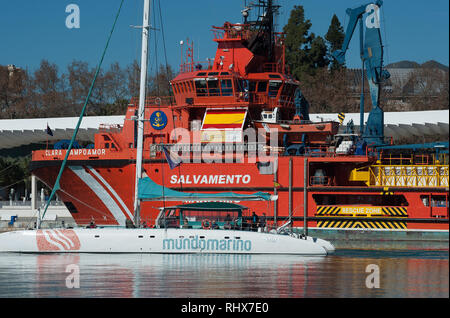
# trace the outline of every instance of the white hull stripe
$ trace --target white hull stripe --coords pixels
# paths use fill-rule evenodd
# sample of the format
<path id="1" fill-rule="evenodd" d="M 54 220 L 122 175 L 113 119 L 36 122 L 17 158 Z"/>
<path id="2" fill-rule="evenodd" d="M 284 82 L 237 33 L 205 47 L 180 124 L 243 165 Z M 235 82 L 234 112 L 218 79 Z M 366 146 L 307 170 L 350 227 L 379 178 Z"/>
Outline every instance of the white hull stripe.
<path id="1" fill-rule="evenodd" d="M 92 173 L 97 177 L 110 192 L 115 198 L 119 203 L 127 214 L 130 219 L 133 219 L 132 213 L 130 211 L 123 201 L 120 197 L 108 182 L 94 169 L 90 166 L 88 166 L 88 168 L 90 171 Z"/>
<path id="2" fill-rule="evenodd" d="M 55 236 L 55 232 L 52 232 L 48 230 L 46 230 L 45 232 L 44 230 L 45 239 L 52 244 L 57 246 L 59 250 L 68 250 L 67 246 L 64 243 L 60 238 L 56 237 Z"/>
<path id="3" fill-rule="evenodd" d="M 71 249 L 75 247 L 75 246 L 71 239 L 67 237 L 63 234 L 63 231 L 54 230 L 55 235 L 56 235 L 63 241 L 69 245 L 68 249 Z"/>
<path id="4" fill-rule="evenodd" d="M 117 221 L 119 225 L 124 226 L 125 224 L 126 218 L 123 212 L 114 200 L 96 179 L 88 173 L 85 170 L 82 166 L 71 166 L 70 169 L 93 191 L 107 208 Z"/>

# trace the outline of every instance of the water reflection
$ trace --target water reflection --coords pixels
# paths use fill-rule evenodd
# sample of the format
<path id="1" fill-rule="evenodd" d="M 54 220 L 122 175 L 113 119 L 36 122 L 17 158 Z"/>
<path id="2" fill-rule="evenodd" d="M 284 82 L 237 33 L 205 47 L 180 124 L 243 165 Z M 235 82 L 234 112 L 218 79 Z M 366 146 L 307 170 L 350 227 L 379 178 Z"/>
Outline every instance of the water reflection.
<path id="1" fill-rule="evenodd" d="M 344 251 L 332 256 L 315 257 L 253 255 L 211 255 L 153 254 L 139 255 L 115 254 L 111 255 L 97 254 L 60 254 L 53 255 L 3 254 L 0 258 L 0 297 L 175 297 L 179 298 L 194 297 L 217 297 L 226 298 L 249 297 L 287 298 L 298 297 L 448 297 L 448 253 L 421 254 L 407 255 L 377 251 Z M 367 274 L 364 269 L 370 264 L 377 264 L 380 269 L 380 281 L 381 285 L 379 289 L 368 289 L 365 284 Z M 67 265 L 76 264 L 80 270 L 80 289 L 70 289 L 66 287 L 66 278 L 71 274 L 66 272 Z"/>

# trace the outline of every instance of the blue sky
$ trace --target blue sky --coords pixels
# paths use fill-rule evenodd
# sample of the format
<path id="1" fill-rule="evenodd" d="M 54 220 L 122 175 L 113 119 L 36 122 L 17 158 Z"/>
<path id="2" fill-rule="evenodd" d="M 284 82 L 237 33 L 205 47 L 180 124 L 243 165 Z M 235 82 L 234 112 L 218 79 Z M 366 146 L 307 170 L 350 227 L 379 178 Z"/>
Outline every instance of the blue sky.
<path id="1" fill-rule="evenodd" d="M 58 65 L 60 72 L 65 72 L 67 65 L 74 60 L 87 61 L 92 67 L 98 62 L 116 13 L 120 0 L 29 0 L 11 1 L 1 0 L 0 11 L 0 35 L 2 40 L 0 48 L 0 65 L 14 64 L 19 67 L 34 71 L 43 58 Z M 416 0 L 385 0 L 381 11 L 383 40 L 385 47 L 385 64 L 402 60 L 413 60 L 420 63 L 433 59 L 445 65 L 449 65 L 449 5 L 447 0 L 420 1 Z M 211 25 L 221 26 L 225 21 L 242 22 L 240 12 L 243 6 L 244 0 L 161 0 L 167 51 L 169 63 L 177 70 L 181 59 L 180 40 L 192 39 L 195 43 L 195 59 L 202 61 L 214 56 L 216 46 L 212 39 Z M 143 0 L 126 0 L 104 64 L 107 68 L 110 63 L 118 61 L 123 67 L 140 58 L 140 31 L 129 26 L 142 24 L 142 10 Z M 311 31 L 322 36 L 326 33 L 334 12 L 343 24 L 349 21 L 344 10 L 369 2 L 350 0 L 277 0 L 283 7 L 277 21 L 280 28 L 287 23 L 290 12 L 294 5 L 304 5 L 306 16 L 312 23 Z M 64 11 L 69 4 L 77 4 L 80 9 L 80 29 L 68 29 L 65 24 L 66 18 L 69 14 Z M 359 67 L 361 63 L 359 57 L 358 38 L 354 37 L 347 56 L 347 66 L 352 67 Z M 150 49 L 150 70 L 154 70 L 156 57 L 152 41 Z M 164 62 L 162 46 L 160 44 L 157 57 L 159 63 Z M 162 43 L 159 35 L 158 44 Z"/>

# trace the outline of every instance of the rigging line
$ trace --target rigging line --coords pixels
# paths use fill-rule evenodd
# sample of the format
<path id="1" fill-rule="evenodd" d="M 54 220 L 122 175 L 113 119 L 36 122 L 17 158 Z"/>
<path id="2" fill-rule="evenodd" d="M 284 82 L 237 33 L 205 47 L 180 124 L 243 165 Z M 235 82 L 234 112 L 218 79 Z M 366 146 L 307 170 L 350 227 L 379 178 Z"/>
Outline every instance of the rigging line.
<path id="1" fill-rule="evenodd" d="M 160 0 L 158 0 L 159 18 L 160 19 L 161 31 L 165 61 L 166 71 L 166 81 L 170 81 L 169 65 L 168 63 L 166 46 L 165 39 L 164 25 L 162 15 L 161 4 Z M 176 133 L 176 128 L 177 130 L 176 124 L 174 118 L 174 112 L 172 107 L 171 107 L 170 107 L 172 118 L 173 125 L 175 132 L 175 137 L 178 141 L 178 137 Z M 172 94 L 171 89 L 171 85 L 168 85 L 168 95 L 171 96 Z M 178 172 L 180 176 L 181 174 L 181 165 L 182 164 L 178 165 Z M 172 101 L 169 97 L 169 102 L 170 106 L 172 106 Z M 182 182 L 180 182 L 180 186 L 182 190 Z M 181 111 L 180 114 L 181 116 Z"/>
<path id="2" fill-rule="evenodd" d="M 134 59 L 133 64 L 139 60 L 139 32 L 132 32 L 134 46 L 135 48 L 135 55 Z M 138 6 L 136 5 L 136 9 L 133 11 L 137 13 L 136 14 L 135 21 L 139 21 L 139 9 L 137 8 Z M 133 66 L 132 72 L 133 70 L 133 77 L 135 78 L 139 76 L 136 76 L 137 72 Z M 135 2 L 136 3 L 137 5 L 137 2 Z"/>
<path id="3" fill-rule="evenodd" d="M 156 90 L 156 94 L 159 98 L 160 95 L 159 70 L 158 56 L 157 47 L 157 31 L 156 26 L 157 22 L 156 17 L 156 9 L 155 0 L 153 0 L 153 19 L 155 24 L 155 28 L 153 29 L 154 33 L 154 43 L 155 51 L 154 49 L 155 61 L 155 69 L 156 75 L 155 73 Z"/>
<path id="4" fill-rule="evenodd" d="M 154 102 L 158 104 L 158 110 L 161 111 L 161 103 L 162 101 L 160 97 L 159 82 L 158 60 L 157 47 L 157 30 L 156 28 L 157 27 L 153 28 L 154 33 L 155 61 L 156 66 L 155 69 L 155 77 L 154 82 L 156 82 L 156 93 L 157 97 Z M 164 180 L 165 176 L 164 171 L 164 162 L 165 161 L 161 160 L 161 171 L 162 183 L 163 205 L 164 209 L 165 207 L 165 184 Z M 156 26 L 156 10 L 155 0 L 152 0 L 153 8 L 153 20 Z M 159 143 L 161 147 L 159 148 L 163 151 L 163 139 L 165 135 L 166 134 L 162 133 L 159 136 Z"/>
<path id="5" fill-rule="evenodd" d="M 0 174 L 7 170 L 15 165 L 16 164 L 13 164 L 8 167 L 0 171 Z"/>
<path id="6" fill-rule="evenodd" d="M 24 182 L 25 182 L 28 177 L 26 178 L 25 178 L 21 180 L 15 182 L 11 184 L 1 188 L 0 189 L 1 190 L 7 189 L 7 188 L 19 183 Z"/>
<path id="7" fill-rule="evenodd" d="M 61 189 L 60 191 L 66 195 L 77 201 L 81 204 L 95 211 L 99 214 L 108 219 L 112 219 L 111 217 L 102 211 L 90 205 L 67 192 Z"/>
<path id="8" fill-rule="evenodd" d="M 164 54 L 166 67 L 166 74 L 168 82 L 170 80 L 169 67 L 167 56 L 167 53 L 165 40 L 164 25 L 162 17 L 161 9 L 160 0 L 158 0 L 159 13 L 160 19 L 161 29 L 161 33 L 162 37 Z M 170 88 L 170 84 L 169 87 L 169 95 L 171 95 Z"/>
<path id="9" fill-rule="evenodd" d="M 74 142 L 83 118 L 91 95 L 97 78 L 100 72 L 100 69 L 102 64 L 114 30 L 120 14 L 124 0 L 121 0 L 120 6 L 117 13 L 112 27 L 106 44 L 98 66 L 87 96 L 76 127 L 65 156 L 64 161 L 63 161 L 58 175 L 48 201 L 47 202 L 42 217 L 44 217 L 49 205 L 51 199 L 55 196 L 56 191 L 60 189 L 60 185 L 59 183 L 69 155 L 73 146 Z"/>
<path id="10" fill-rule="evenodd" d="M 160 0 L 158 0 L 159 17 L 162 37 L 164 54 L 166 70 L 166 80 L 168 81 L 170 80 L 169 67 L 167 56 L 167 53 L 165 39 L 164 25 L 162 15 L 161 4 Z M 170 107 L 171 112 L 172 116 L 172 120 L 174 129 L 177 129 L 176 124 L 174 118 L 174 114 L 173 109 L 174 108 Z M 168 93 L 170 97 L 172 95 L 170 87 L 172 86 L 168 85 Z M 181 165 L 178 165 L 178 170 L 180 176 L 181 174 Z M 170 98 L 168 103 L 172 106 L 172 102 Z M 178 141 L 178 137 L 175 131 L 175 137 Z M 182 183 L 180 183 L 180 186 L 182 190 Z M 154 10 L 156 10 L 156 6 L 154 6 Z"/>

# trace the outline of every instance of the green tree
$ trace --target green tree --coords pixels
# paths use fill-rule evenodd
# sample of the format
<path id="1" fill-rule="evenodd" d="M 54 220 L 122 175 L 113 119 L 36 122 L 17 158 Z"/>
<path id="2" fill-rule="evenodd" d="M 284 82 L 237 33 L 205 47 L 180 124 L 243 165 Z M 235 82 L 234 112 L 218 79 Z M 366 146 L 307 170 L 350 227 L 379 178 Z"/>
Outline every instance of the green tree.
<path id="1" fill-rule="evenodd" d="M 325 36 L 328 45 L 329 57 L 328 57 L 331 62 L 331 67 L 333 70 L 342 66 L 331 56 L 331 53 L 338 49 L 341 49 L 345 36 L 344 30 L 337 16 L 334 14 L 331 21 L 328 31 Z"/>
<path id="2" fill-rule="evenodd" d="M 322 37 L 318 36 L 313 39 L 311 45 L 309 52 L 309 60 L 310 66 L 309 64 L 310 69 L 314 70 L 314 75 L 316 69 L 319 68 L 327 67 L 328 66 L 330 61 L 329 60 L 327 56 L 327 47 L 325 41 Z"/>
<path id="3" fill-rule="evenodd" d="M 286 60 L 291 72 L 297 79 L 302 80 L 308 75 L 314 75 L 317 69 L 328 65 L 329 61 L 327 57 L 327 48 L 324 40 L 321 36 L 317 37 L 309 31 L 312 25 L 310 20 L 305 18 L 305 14 L 303 6 L 294 6 L 287 24 L 284 26 L 283 31 L 286 35 L 285 39 L 286 49 Z"/>
<path id="4" fill-rule="evenodd" d="M 311 24 L 310 20 L 306 20 L 303 6 L 294 6 L 287 24 L 284 26 L 283 31 L 286 35 L 285 41 L 286 47 L 286 60 L 291 72 L 297 79 L 301 79 L 303 74 L 307 72 L 308 60 L 308 53 L 307 51 L 313 39 L 309 31 Z"/>

